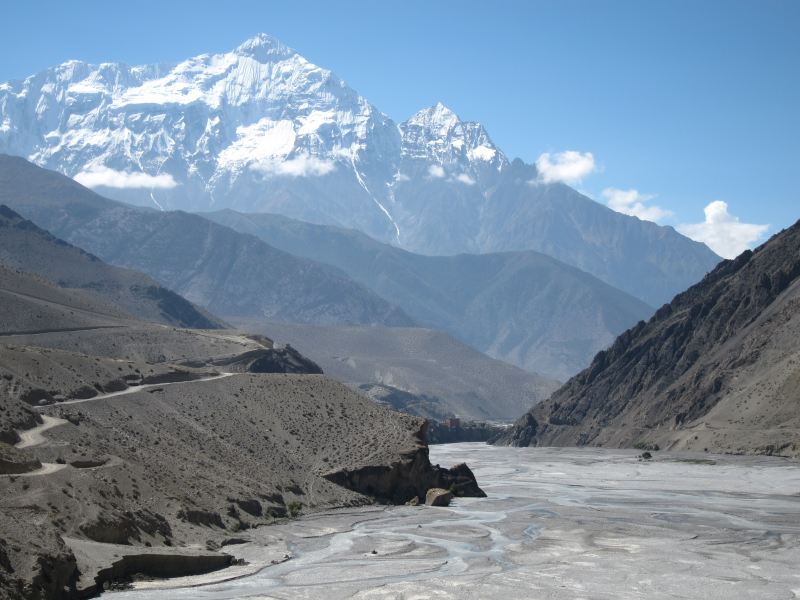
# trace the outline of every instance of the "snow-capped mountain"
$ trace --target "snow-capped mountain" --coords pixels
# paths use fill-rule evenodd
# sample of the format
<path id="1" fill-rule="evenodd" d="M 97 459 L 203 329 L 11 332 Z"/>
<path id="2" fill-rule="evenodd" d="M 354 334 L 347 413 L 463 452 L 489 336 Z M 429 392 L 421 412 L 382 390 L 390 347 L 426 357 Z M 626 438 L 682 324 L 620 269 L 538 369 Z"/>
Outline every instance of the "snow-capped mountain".
<path id="1" fill-rule="evenodd" d="M 128 66 L 116 63 L 93 65 L 73 60 L 19 81 L 0 84 L 0 152 L 24 156 L 39 165 L 62 172 L 110 197 L 165 209 L 208 210 L 228 207 L 242 211 L 278 213 L 311 222 L 357 228 L 372 236 L 410 250 L 435 254 L 537 249 L 575 265 L 650 302 L 660 302 L 701 277 L 716 260 L 713 253 L 670 230 L 614 213 L 562 185 L 530 185 L 536 178 L 535 166 L 510 163 L 479 123 L 465 122 L 441 103 L 421 111 L 402 124 L 396 124 L 329 70 L 316 66 L 274 38 L 261 33 L 227 54 L 204 54 L 173 65 Z M 638 252 L 619 247 L 621 237 L 631 241 Z M 652 290 L 635 273 L 654 279 Z M 611 227 L 605 238 L 593 229 Z M 630 260 L 643 264 L 631 270 Z"/>
<path id="2" fill-rule="evenodd" d="M 456 114 L 441 103 L 437 103 L 434 107 L 422 110 L 400 125 L 402 136 L 401 154 L 403 159 L 424 161 L 440 165 L 449 165 L 464 169 L 460 174 L 466 174 L 482 165 L 488 165 L 498 171 L 508 165 L 507 159 L 493 143 L 483 126 L 478 123 L 461 121 Z"/>
<path id="3" fill-rule="evenodd" d="M 473 161 L 491 162 L 501 166 L 506 162 L 480 125 L 463 123 L 442 104 L 422 112 L 399 127 L 328 70 L 315 66 L 276 39 L 261 33 L 229 53 L 197 56 L 175 65 L 135 67 L 108 63 L 95 66 L 73 60 L 27 79 L 0 86 L 0 151 L 23 155 L 39 165 L 56 169 L 110 195 L 157 207 L 196 210 L 226 206 L 247 210 L 277 210 L 318 222 L 356 224 L 381 237 L 399 235 L 388 204 L 393 183 L 404 177 L 400 169 L 403 158 L 427 160 L 431 165 L 454 164 L 452 177 L 474 182 Z M 314 197 L 337 195 L 338 201 Z"/>

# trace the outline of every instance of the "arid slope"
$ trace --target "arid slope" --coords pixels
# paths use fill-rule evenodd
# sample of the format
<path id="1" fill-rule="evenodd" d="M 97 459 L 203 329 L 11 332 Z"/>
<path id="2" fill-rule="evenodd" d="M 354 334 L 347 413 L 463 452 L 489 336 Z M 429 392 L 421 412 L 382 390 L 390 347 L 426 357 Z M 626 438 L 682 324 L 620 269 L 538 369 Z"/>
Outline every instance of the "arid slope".
<path id="1" fill-rule="evenodd" d="M 643 322 L 621 335 L 608 351 L 599 352 L 588 369 L 573 377 L 548 400 L 524 415 L 500 442 L 515 445 L 563 445 L 646 446 L 709 451 L 800 455 L 800 237 L 800 221 L 754 251 L 747 251 L 734 260 L 723 262 L 703 280 L 660 309 L 648 323 Z"/>

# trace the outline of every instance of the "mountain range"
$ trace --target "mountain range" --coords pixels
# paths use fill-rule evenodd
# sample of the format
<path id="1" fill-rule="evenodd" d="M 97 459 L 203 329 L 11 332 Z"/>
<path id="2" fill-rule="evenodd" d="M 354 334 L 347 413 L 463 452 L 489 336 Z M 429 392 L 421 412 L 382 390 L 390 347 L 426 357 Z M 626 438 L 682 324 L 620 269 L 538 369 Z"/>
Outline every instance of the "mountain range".
<path id="1" fill-rule="evenodd" d="M 760 453 L 800 456 L 800 222 L 776 235 L 754 251 L 746 251 L 734 260 L 725 261 L 703 279 L 657 311 L 647 323 L 641 323 L 619 336 L 610 348 L 597 354 L 590 366 L 567 382 L 548 399 L 523 416 L 499 441 L 506 444 L 561 446 L 585 445 L 744 453 Z"/>
<path id="2" fill-rule="evenodd" d="M 412 325 L 413 321 L 399 309 L 350 279 L 339 270 L 285 253 L 252 236 L 240 234 L 195 215 L 179 211 L 165 212 L 131 206 L 104 198 L 66 177 L 37 167 L 20 158 L 0 155 L 0 200 L 46 230 L 112 264 L 141 271 L 193 302 L 216 314 L 315 323 Z"/>
<path id="3" fill-rule="evenodd" d="M 537 250 L 578 268 L 657 307 L 699 279 L 720 260 L 710 249 L 667 228 L 614 212 L 561 183 L 544 181 L 533 165 L 507 158 L 480 123 L 465 121 L 440 103 L 396 124 L 329 70 L 318 67 L 274 38 L 261 33 L 228 53 L 201 55 L 176 64 L 132 67 L 117 63 L 88 64 L 72 60 L 19 81 L 0 84 L 0 152 L 22 156 L 81 181 L 109 197 L 161 209 L 211 210 L 229 208 L 247 212 L 274 212 L 309 222 L 358 229 L 381 241 L 426 255 Z"/>
<path id="4" fill-rule="evenodd" d="M 610 344 L 617 335 L 639 320 L 648 318 L 655 310 L 643 302 L 578 269 L 535 251 L 448 256 L 427 256 L 416 254 L 376 241 L 357 231 L 311 224 L 272 214 L 244 214 L 227 210 L 203 215 L 240 232 L 250 233 L 287 252 L 336 267 L 383 298 L 390 299 L 419 324 L 446 332 L 495 358 L 564 381 L 587 365 L 596 352 Z"/>
<path id="5" fill-rule="evenodd" d="M 117 320 L 134 318 L 186 327 L 221 327 L 224 323 L 134 268 L 141 269 L 171 288 L 188 294 L 201 305 L 227 315 L 227 321 L 300 348 L 332 370 L 332 376 L 354 386 L 385 384 L 434 408 L 415 411 L 423 416 L 441 418 L 454 414 L 472 418 L 509 421 L 556 388 L 556 381 L 492 359 L 443 333 L 410 326 L 416 321 L 335 267 L 285 253 L 252 236 L 182 211 L 161 212 L 105 199 L 60 174 L 42 169 L 20 158 L 0 155 L 0 198 L 72 241 L 93 249 L 95 256 L 58 238 L 0 204 L 0 263 L 43 278 L 48 294 L 33 290 L 27 296 L 48 297 L 55 293 L 46 279 L 59 282 L 58 298 L 75 291 L 72 301 L 45 302 L 48 312 L 6 311 L 7 327 L 19 333 L 41 330 L 35 319 L 63 320 L 58 329 L 78 329 L 58 342 L 60 348 L 111 352 L 106 341 L 86 331 L 117 325 Z M 159 362 L 166 349 L 154 356 L 135 339 L 125 339 L 126 356 Z M 187 360 L 199 344 L 193 339 L 169 360 Z M 348 356 L 360 366 L 342 370 L 333 356 Z M 19 294 L 2 294 L 6 305 Z M 96 324 L 99 314 L 107 315 L 106 322 Z M 128 268 L 105 264 L 105 259 Z"/>
<path id="6" fill-rule="evenodd" d="M 40 168 L 20 158 L 0 155 L 0 201 L 54 234 L 112 264 L 141 271 L 201 307 L 227 319 L 329 325 L 423 326 L 443 330 L 489 355 L 562 381 L 584 367 L 595 353 L 626 328 L 651 314 L 653 309 L 642 302 L 573 267 L 533 251 L 430 258 L 380 243 L 357 231 L 304 223 L 284 217 L 264 214 L 245 215 L 228 211 L 202 215 L 137 207 L 104 198 L 62 175 Z"/>

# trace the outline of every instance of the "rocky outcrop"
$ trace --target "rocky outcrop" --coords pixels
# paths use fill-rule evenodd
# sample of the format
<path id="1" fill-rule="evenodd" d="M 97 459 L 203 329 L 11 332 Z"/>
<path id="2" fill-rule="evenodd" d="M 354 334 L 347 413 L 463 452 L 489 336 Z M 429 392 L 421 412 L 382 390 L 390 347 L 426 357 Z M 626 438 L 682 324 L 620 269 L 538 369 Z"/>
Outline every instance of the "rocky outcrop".
<path id="1" fill-rule="evenodd" d="M 209 527 L 217 527 L 221 529 L 225 529 L 225 525 L 219 513 L 211 511 L 207 511 L 190 509 L 188 510 L 182 510 L 177 514 L 178 518 L 190 523 L 197 525 Z"/>
<path id="2" fill-rule="evenodd" d="M 4 539 L 0 539 L 0 570 L 4 571 L 7 573 L 13 572 L 13 568 L 10 561 L 7 548 L 7 543 Z"/>
<path id="3" fill-rule="evenodd" d="M 595 445 L 641 447 L 657 445 L 663 448 L 733 452 L 782 452 L 795 455 L 799 446 L 800 406 L 797 401 L 800 373 L 800 221 L 754 251 L 746 251 L 734 260 L 724 261 L 699 283 L 659 309 L 649 323 L 644 321 L 622 334 L 609 349 L 598 353 L 589 367 L 524 416 L 499 441 L 511 445 Z"/>
<path id="4" fill-rule="evenodd" d="M 79 576 L 75 554 L 67 546 L 61 536 L 51 529 L 39 526 L 28 530 L 28 535 L 36 541 L 32 542 L 25 536 L 0 539 L 0 598 L 12 600 L 59 600 L 76 598 L 76 583 Z M 34 553 L 30 552 L 26 545 L 33 545 Z"/>
<path id="5" fill-rule="evenodd" d="M 223 369 L 228 372 L 259 373 L 323 374 L 322 369 L 313 361 L 305 357 L 288 344 L 281 348 L 268 348 L 253 350 L 231 358 L 212 361 L 212 365 Z"/>
<path id="6" fill-rule="evenodd" d="M 379 502 L 394 504 L 404 504 L 416 497 L 424 497 L 431 488 L 442 488 L 452 491 L 454 495 L 468 497 L 486 497 L 485 493 L 478 485 L 474 475 L 467 465 L 461 464 L 449 469 L 431 465 L 427 445 L 423 442 L 426 438 L 428 424 L 426 421 L 419 433 L 419 447 L 403 456 L 401 460 L 388 465 L 370 465 L 349 469 L 341 469 L 324 474 L 325 478 L 332 482 L 375 499 Z"/>
<path id="7" fill-rule="evenodd" d="M 245 512 L 252 516 L 259 517 L 263 515 L 264 513 L 262 504 L 256 499 L 229 499 L 229 501 L 233 503 Z"/>
<path id="8" fill-rule="evenodd" d="M 42 423 L 41 416 L 33 412 L 26 406 L 18 404 L 8 406 L 3 406 L 6 412 L 11 414 L 4 415 L 5 418 L 0 419 L 0 443 L 4 443 L 9 445 L 13 445 L 19 442 L 20 438 L 17 430 L 24 430 L 31 429 Z"/>
<path id="9" fill-rule="evenodd" d="M 172 532 L 169 524 L 164 517 L 146 510 L 133 511 L 121 513 L 104 513 L 94 520 L 80 526 L 80 530 L 88 539 L 102 543 L 128 545 L 135 541 L 141 542 L 143 534 L 152 537 L 157 536 L 166 541 L 172 537 Z"/>
<path id="10" fill-rule="evenodd" d="M 128 582 L 136 575 L 160 578 L 165 578 L 203 574 L 227 567 L 233 564 L 233 556 L 226 554 L 211 553 L 201 554 L 183 554 L 163 552 L 149 552 L 147 553 L 135 553 L 123 556 L 114 562 L 109 567 L 99 570 L 95 578 L 95 585 L 81 590 L 81 596 L 85 597 L 93 595 L 107 588 L 109 584 Z"/>

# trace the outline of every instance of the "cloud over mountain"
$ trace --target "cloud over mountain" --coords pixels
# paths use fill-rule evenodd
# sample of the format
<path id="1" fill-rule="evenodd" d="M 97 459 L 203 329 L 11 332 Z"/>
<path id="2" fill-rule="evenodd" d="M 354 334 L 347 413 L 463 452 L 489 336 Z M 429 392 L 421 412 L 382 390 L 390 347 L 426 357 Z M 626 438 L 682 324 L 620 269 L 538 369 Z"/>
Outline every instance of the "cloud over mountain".
<path id="1" fill-rule="evenodd" d="M 691 238 L 705 243 L 720 256 L 731 259 L 748 249 L 756 242 L 763 238 L 769 228 L 769 225 L 754 224 L 740 222 L 739 218 L 729 213 L 727 202 L 719 200 L 710 203 L 704 208 L 705 218 L 704 222 L 691 224 L 682 224 L 677 227 L 678 231 Z"/>
<path id="2" fill-rule="evenodd" d="M 546 184 L 559 182 L 564 183 L 577 183 L 596 170 L 596 166 L 593 154 L 589 152 L 583 153 L 576 151 L 570 150 L 553 154 L 549 153 L 542 153 L 535 163 L 539 174 L 538 181 Z"/>
<path id="3" fill-rule="evenodd" d="M 610 208 L 621 213 L 637 217 L 642 220 L 651 221 L 656 223 L 673 214 L 672 212 L 655 205 L 645 205 L 656 196 L 653 195 L 640 193 L 637 189 L 632 189 L 624 190 L 610 187 L 603 190 L 602 194 Z"/>
<path id="4" fill-rule="evenodd" d="M 102 187 L 121 189 L 171 189 L 179 185 L 171 175 L 164 173 L 155 175 L 139 172 L 123 171 L 112 169 L 102 165 L 90 167 L 75 175 L 74 179 L 89 188 Z"/>
<path id="5" fill-rule="evenodd" d="M 288 159 L 266 159 L 252 165 L 251 168 L 257 171 L 270 175 L 279 175 L 293 177 L 297 177 L 320 176 L 325 175 L 335 170 L 336 166 L 332 160 L 328 160 L 305 154 L 299 154 L 298 156 Z"/>

